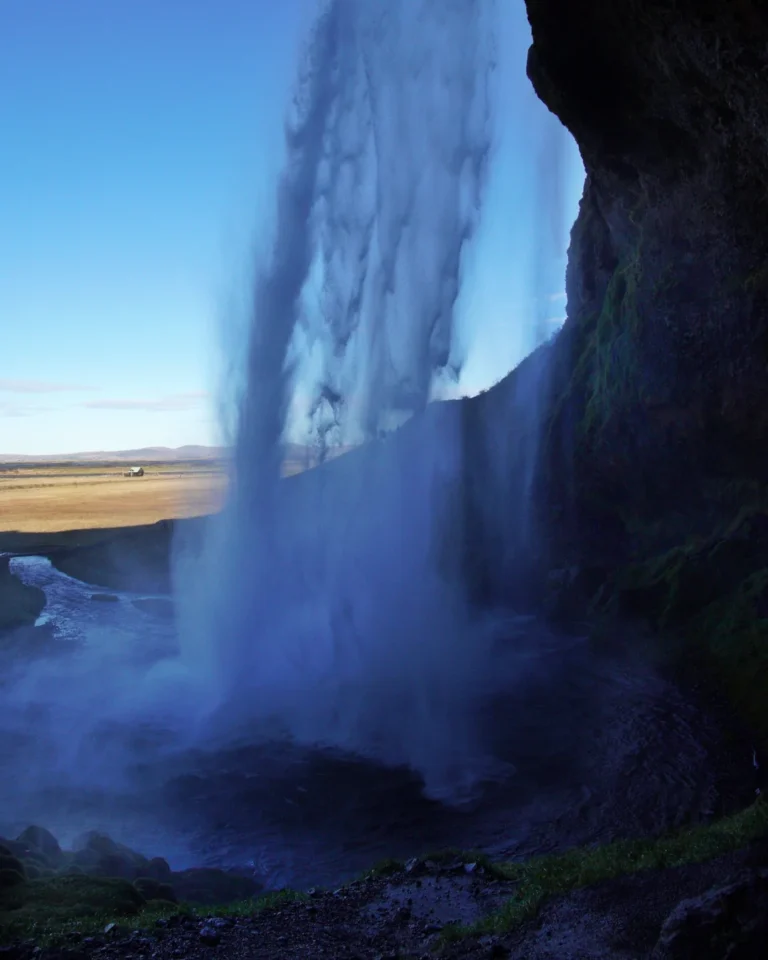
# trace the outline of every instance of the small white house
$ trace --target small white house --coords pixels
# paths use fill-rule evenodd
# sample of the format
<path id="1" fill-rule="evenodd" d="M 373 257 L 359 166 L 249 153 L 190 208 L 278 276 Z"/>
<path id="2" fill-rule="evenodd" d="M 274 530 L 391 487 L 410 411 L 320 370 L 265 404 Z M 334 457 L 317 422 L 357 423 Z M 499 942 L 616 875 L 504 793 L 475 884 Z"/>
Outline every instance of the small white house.
<path id="1" fill-rule="evenodd" d="M 133 466 L 128 469 L 125 475 L 129 477 L 140 477 L 144 475 L 144 471 L 143 467 L 139 466 Z"/>

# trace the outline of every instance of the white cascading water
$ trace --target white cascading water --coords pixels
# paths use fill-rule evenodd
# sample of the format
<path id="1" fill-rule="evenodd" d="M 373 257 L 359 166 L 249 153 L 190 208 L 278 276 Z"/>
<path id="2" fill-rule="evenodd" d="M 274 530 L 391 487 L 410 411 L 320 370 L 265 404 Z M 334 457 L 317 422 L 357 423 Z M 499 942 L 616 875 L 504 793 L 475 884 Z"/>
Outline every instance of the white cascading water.
<path id="1" fill-rule="evenodd" d="M 492 0 L 324 0 L 309 41 L 286 137 L 284 170 L 276 188 L 272 251 L 255 272 L 247 342 L 232 363 L 240 383 L 231 490 L 225 509 L 211 520 L 201 554 L 193 525 L 180 524 L 175 550 L 176 624 L 152 625 L 124 594 L 115 604 L 94 604 L 90 587 L 69 580 L 37 561 L 17 565 L 47 590 L 58 655 L 17 663 L 4 675 L 0 805 L 6 817 L 25 823 L 33 815 L 69 837 L 86 823 L 154 851 L 153 816 L 164 809 L 166 779 L 202 769 L 201 754 L 210 752 L 214 771 L 231 746 L 249 745 L 243 778 L 260 777 L 264 756 L 280 756 L 289 767 L 304 751 L 282 750 L 284 740 L 340 750 L 419 773 L 428 796 L 456 802 L 474 796 L 481 781 L 507 771 L 494 757 L 516 758 L 507 741 L 530 736 L 527 718 L 488 719 L 495 691 L 514 706 L 536 669 L 551 673 L 536 629 L 522 618 L 499 625 L 498 610 L 479 610 L 467 570 L 477 560 L 481 580 L 503 595 L 524 567 L 537 532 L 528 511 L 548 356 L 541 350 L 498 387 L 471 402 L 428 402 L 467 389 L 460 363 L 482 340 L 484 313 L 498 312 L 506 325 L 494 374 L 512 367 L 552 331 L 552 309 L 562 313 L 563 235 L 561 183 L 569 145 L 566 132 L 536 99 L 522 70 L 528 38 L 522 2 L 497 18 Z M 339 443 L 356 449 L 294 478 L 280 480 L 287 440 L 312 443 L 319 458 Z M 467 309 L 483 269 L 514 275 L 509 302 L 489 296 L 477 314 Z M 503 210 L 493 257 L 466 258 L 473 240 L 487 241 L 490 207 Z M 507 135 L 504 163 L 491 163 L 492 129 L 498 123 Z M 125 820 L 125 805 L 144 797 L 152 810 Z M 280 778 L 262 794 L 281 796 Z M 99 815 L 90 815 L 93 796 L 102 797 Z M 163 850 L 185 845 L 180 831 Z M 190 862 L 199 862 L 200 844 L 194 841 Z M 494 64 L 496 41 L 506 55 Z M 493 742 L 502 727 L 506 746 Z"/>
<path id="2" fill-rule="evenodd" d="M 470 627 L 439 504 L 460 469 L 460 437 L 452 406 L 444 405 L 385 439 L 372 439 L 427 407 L 436 377 L 451 372 L 454 309 L 461 285 L 463 251 L 478 223 L 491 144 L 489 80 L 493 67 L 493 6 L 469 0 L 329 0 L 315 22 L 286 139 L 286 162 L 277 193 L 276 227 L 271 258 L 257 273 L 229 503 L 212 528 L 202 565 L 180 578 L 188 658 L 207 677 L 207 707 L 228 727 L 279 730 L 301 741 L 336 746 L 420 771 L 431 794 L 455 795 L 483 774 L 470 720 L 486 660 Z M 280 481 L 283 444 L 297 410 L 294 391 L 310 398 L 304 405 L 306 432 L 322 451 L 327 442 L 366 442 L 359 450 L 296 479 Z"/>

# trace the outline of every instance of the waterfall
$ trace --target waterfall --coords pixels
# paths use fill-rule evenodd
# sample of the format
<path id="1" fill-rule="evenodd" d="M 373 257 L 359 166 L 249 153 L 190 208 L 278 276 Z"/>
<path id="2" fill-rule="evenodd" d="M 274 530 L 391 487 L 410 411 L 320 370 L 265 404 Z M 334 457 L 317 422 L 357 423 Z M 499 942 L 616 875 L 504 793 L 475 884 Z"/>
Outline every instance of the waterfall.
<path id="1" fill-rule="evenodd" d="M 204 557 L 177 576 L 186 662 L 201 680 L 200 711 L 208 735 L 286 736 L 304 743 L 343 749 L 392 765 L 407 764 L 421 775 L 430 796 L 462 798 L 495 767 L 483 748 L 477 717 L 494 679 L 492 635 L 476 624 L 465 586 L 460 497 L 466 426 L 458 403 L 428 403 L 461 369 L 454 319 L 464 277 L 464 255 L 479 226 L 493 141 L 491 82 L 495 65 L 495 12 L 493 0 L 327 0 L 313 25 L 286 129 L 284 166 L 276 192 L 275 231 L 270 255 L 256 270 L 230 493 L 224 512 L 212 522 Z M 299 477 L 281 480 L 284 443 L 291 438 L 312 442 L 322 459 L 331 444 L 353 445 L 357 449 Z"/>

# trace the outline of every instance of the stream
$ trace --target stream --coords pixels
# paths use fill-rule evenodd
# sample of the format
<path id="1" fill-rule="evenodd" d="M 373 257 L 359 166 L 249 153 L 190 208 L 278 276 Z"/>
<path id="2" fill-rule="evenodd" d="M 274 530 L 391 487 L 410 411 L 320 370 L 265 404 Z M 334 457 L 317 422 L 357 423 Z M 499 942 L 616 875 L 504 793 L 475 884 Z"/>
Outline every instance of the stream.
<path id="1" fill-rule="evenodd" d="M 102 591 L 64 575 L 42 557 L 16 557 L 10 565 L 23 582 L 43 588 L 48 602 L 39 622 L 50 631 L 50 642 L 32 657 L 5 652 L 0 668 L 0 834 L 13 835 L 32 822 L 49 827 L 67 846 L 86 830 L 98 829 L 150 856 L 165 856 L 176 870 L 191 866 L 235 867 L 252 873 L 269 888 L 338 884 L 386 857 L 405 857 L 448 846 L 469 847 L 506 859 L 575 845 L 654 833 L 705 820 L 750 799 L 748 759 L 725 747 L 717 724 L 659 672 L 636 656 L 637 645 L 621 639 L 598 647 L 584 635 L 554 631 L 534 618 L 494 612 L 499 637 L 497 683 L 484 699 L 481 728 L 498 765 L 492 777 L 461 804 L 449 805 L 424 797 L 419 779 L 407 769 L 392 769 L 334 750 L 306 747 L 247 729 L 227 741 L 207 742 L 179 723 L 171 678 L 162 669 L 179 650 L 172 617 L 137 603 L 148 596 L 119 592 L 93 600 Z M 148 683 L 167 686 L 167 711 L 138 695 Z"/>

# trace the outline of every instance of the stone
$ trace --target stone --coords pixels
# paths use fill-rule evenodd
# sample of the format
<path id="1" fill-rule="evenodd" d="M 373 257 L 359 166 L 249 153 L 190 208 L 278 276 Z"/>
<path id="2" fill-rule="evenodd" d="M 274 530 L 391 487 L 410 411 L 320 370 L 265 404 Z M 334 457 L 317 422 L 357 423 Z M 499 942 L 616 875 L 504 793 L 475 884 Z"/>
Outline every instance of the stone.
<path id="1" fill-rule="evenodd" d="M 209 925 L 204 925 L 199 932 L 199 939 L 205 944 L 209 946 L 217 946 L 221 941 L 221 936 L 217 929 Z"/>
<path id="2" fill-rule="evenodd" d="M 728 958 L 728 960 L 745 960 L 764 956 L 763 951 L 768 940 L 768 870 L 746 872 L 728 885 L 710 890 L 701 896 L 681 901 L 665 920 L 651 960 L 693 960 L 706 957 Z"/>

